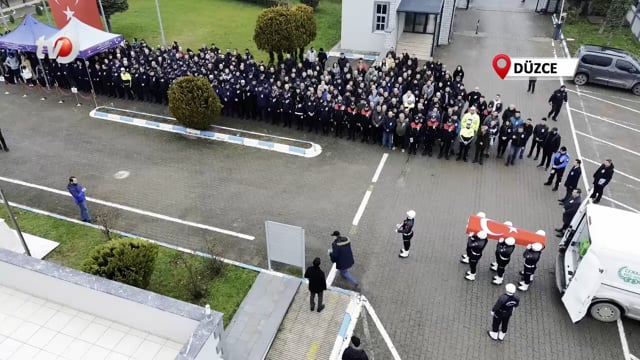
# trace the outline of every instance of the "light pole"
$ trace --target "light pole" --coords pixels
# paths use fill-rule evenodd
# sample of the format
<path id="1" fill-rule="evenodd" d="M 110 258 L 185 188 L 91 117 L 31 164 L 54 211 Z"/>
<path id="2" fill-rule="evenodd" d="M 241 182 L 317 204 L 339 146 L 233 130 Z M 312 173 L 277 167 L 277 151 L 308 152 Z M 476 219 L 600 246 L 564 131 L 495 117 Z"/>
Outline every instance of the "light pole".
<path id="1" fill-rule="evenodd" d="M 51 25 L 52 25 L 52 23 L 47 6 L 47 5 L 45 1 L 46 0 L 42 0 L 41 3 L 42 3 L 43 11 L 45 12 L 47 19 L 48 24 Z"/>
<path id="2" fill-rule="evenodd" d="M 161 34 L 161 38 L 163 47 L 166 46 L 166 41 L 163 27 L 160 10 L 159 4 L 159 0 L 155 0 L 157 13 L 158 17 L 159 25 Z"/>
<path id="3" fill-rule="evenodd" d="M 100 11 L 102 15 L 103 24 L 106 31 L 109 32 L 110 32 L 106 18 L 106 14 L 105 14 L 102 2 L 102 0 L 99 0 L 98 3 L 99 3 Z"/>

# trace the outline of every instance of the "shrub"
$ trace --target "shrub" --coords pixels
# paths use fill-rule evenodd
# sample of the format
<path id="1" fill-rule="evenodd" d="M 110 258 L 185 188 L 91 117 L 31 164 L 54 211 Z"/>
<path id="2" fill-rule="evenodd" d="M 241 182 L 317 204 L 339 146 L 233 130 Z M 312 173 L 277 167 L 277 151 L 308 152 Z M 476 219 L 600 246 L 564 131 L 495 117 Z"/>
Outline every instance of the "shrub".
<path id="1" fill-rule="evenodd" d="M 82 266 L 81 270 L 88 273 L 144 289 L 148 287 L 151 276 L 153 272 L 158 251 L 158 246 L 148 242 L 136 239 L 120 238 L 98 246 L 91 252 L 89 257 Z"/>
<path id="2" fill-rule="evenodd" d="M 198 303 L 208 293 L 208 288 L 207 269 L 203 259 L 196 256 L 190 256 L 183 253 L 179 253 L 176 258 L 176 262 L 178 265 L 183 267 L 186 273 L 186 279 L 185 279 L 187 288 L 192 301 Z"/>
<path id="3" fill-rule="evenodd" d="M 210 239 L 207 242 L 207 254 L 209 256 L 206 260 L 205 268 L 207 273 L 211 280 L 215 279 L 223 273 L 227 266 L 225 262 L 218 258 L 222 251 L 222 246 L 214 240 Z"/>
<path id="4" fill-rule="evenodd" d="M 178 79 L 170 86 L 168 95 L 169 99 L 169 110 L 179 123 L 189 128 L 200 130 L 207 130 L 210 126 L 219 116 L 222 108 L 221 102 L 207 79 L 200 77 L 187 76 Z"/>
<path id="5" fill-rule="evenodd" d="M 306 5 L 310 7 L 315 10 L 319 4 L 319 0 L 302 0 L 301 2 Z"/>

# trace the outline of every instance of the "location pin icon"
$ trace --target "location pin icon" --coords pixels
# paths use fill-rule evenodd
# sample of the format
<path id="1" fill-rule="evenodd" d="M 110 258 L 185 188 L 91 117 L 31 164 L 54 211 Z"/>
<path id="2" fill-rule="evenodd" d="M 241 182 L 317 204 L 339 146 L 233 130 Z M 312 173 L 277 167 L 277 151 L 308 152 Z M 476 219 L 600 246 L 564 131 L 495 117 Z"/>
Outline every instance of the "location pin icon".
<path id="1" fill-rule="evenodd" d="M 494 70 L 501 79 L 504 79 L 507 75 L 510 69 L 511 63 L 510 57 L 508 55 L 504 54 L 497 54 L 493 59 L 492 63 Z M 499 63 L 500 59 L 505 61 L 505 66 L 500 67 Z"/>

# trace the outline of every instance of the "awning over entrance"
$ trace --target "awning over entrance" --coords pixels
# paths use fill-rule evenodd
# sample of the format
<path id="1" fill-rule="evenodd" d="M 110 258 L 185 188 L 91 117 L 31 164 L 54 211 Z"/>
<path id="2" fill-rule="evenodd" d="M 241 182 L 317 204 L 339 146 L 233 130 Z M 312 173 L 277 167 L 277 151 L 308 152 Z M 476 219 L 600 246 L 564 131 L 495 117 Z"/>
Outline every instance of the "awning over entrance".
<path id="1" fill-rule="evenodd" d="M 397 12 L 411 13 L 430 14 L 440 14 L 444 0 L 402 0 L 400 4 L 397 9 Z"/>

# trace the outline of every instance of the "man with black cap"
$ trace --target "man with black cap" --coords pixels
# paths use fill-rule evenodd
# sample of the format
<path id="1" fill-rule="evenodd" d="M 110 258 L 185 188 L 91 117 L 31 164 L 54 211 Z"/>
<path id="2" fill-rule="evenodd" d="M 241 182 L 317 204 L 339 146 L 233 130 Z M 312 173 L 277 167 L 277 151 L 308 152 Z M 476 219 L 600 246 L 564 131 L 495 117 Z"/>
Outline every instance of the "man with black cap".
<path id="1" fill-rule="evenodd" d="M 536 125 L 533 130 L 533 138 L 531 146 L 529 153 L 527 157 L 530 158 L 535 149 L 536 153 L 533 161 L 538 160 L 543 143 L 546 138 L 548 134 L 548 127 L 546 124 L 547 119 L 544 116 L 541 120 L 541 122 Z"/>
<path id="2" fill-rule="evenodd" d="M 325 274 L 320 267 L 321 262 L 320 258 L 316 257 L 313 261 L 313 265 L 307 268 L 305 272 L 304 277 L 309 280 L 310 302 L 310 310 L 313 311 L 315 310 L 315 298 L 317 294 L 318 300 L 318 306 L 317 311 L 320 312 L 326 307 L 323 303 L 323 291 L 327 289 L 326 283 L 326 279 Z"/>
<path id="3" fill-rule="evenodd" d="M 336 237 L 332 243 L 332 247 L 329 251 L 329 255 L 332 262 L 336 264 L 336 268 L 340 273 L 341 276 L 355 287 L 358 288 L 359 284 L 350 273 L 349 270 L 354 264 L 354 259 L 349 238 L 341 235 L 339 231 L 335 230 L 331 235 Z"/>
<path id="4" fill-rule="evenodd" d="M 498 340 L 503 341 L 506 335 L 508 328 L 509 321 L 514 309 L 519 306 L 520 299 L 516 296 L 515 297 L 516 286 L 510 283 L 505 286 L 506 292 L 498 298 L 492 309 L 491 314 L 493 319 L 492 324 L 492 329 L 488 331 L 488 335 L 494 340 Z"/>
<path id="5" fill-rule="evenodd" d="M 551 106 L 551 109 L 546 117 L 551 117 L 555 121 L 557 121 L 557 117 L 560 112 L 563 103 L 567 103 L 568 99 L 567 97 L 566 86 L 562 85 L 561 87 L 553 92 L 548 101 Z"/>
<path id="6" fill-rule="evenodd" d="M 360 339 L 356 336 L 352 336 L 350 344 L 348 348 L 344 351 L 342 356 L 342 360 L 367 360 L 369 359 L 365 351 L 361 347 L 361 343 Z"/>

